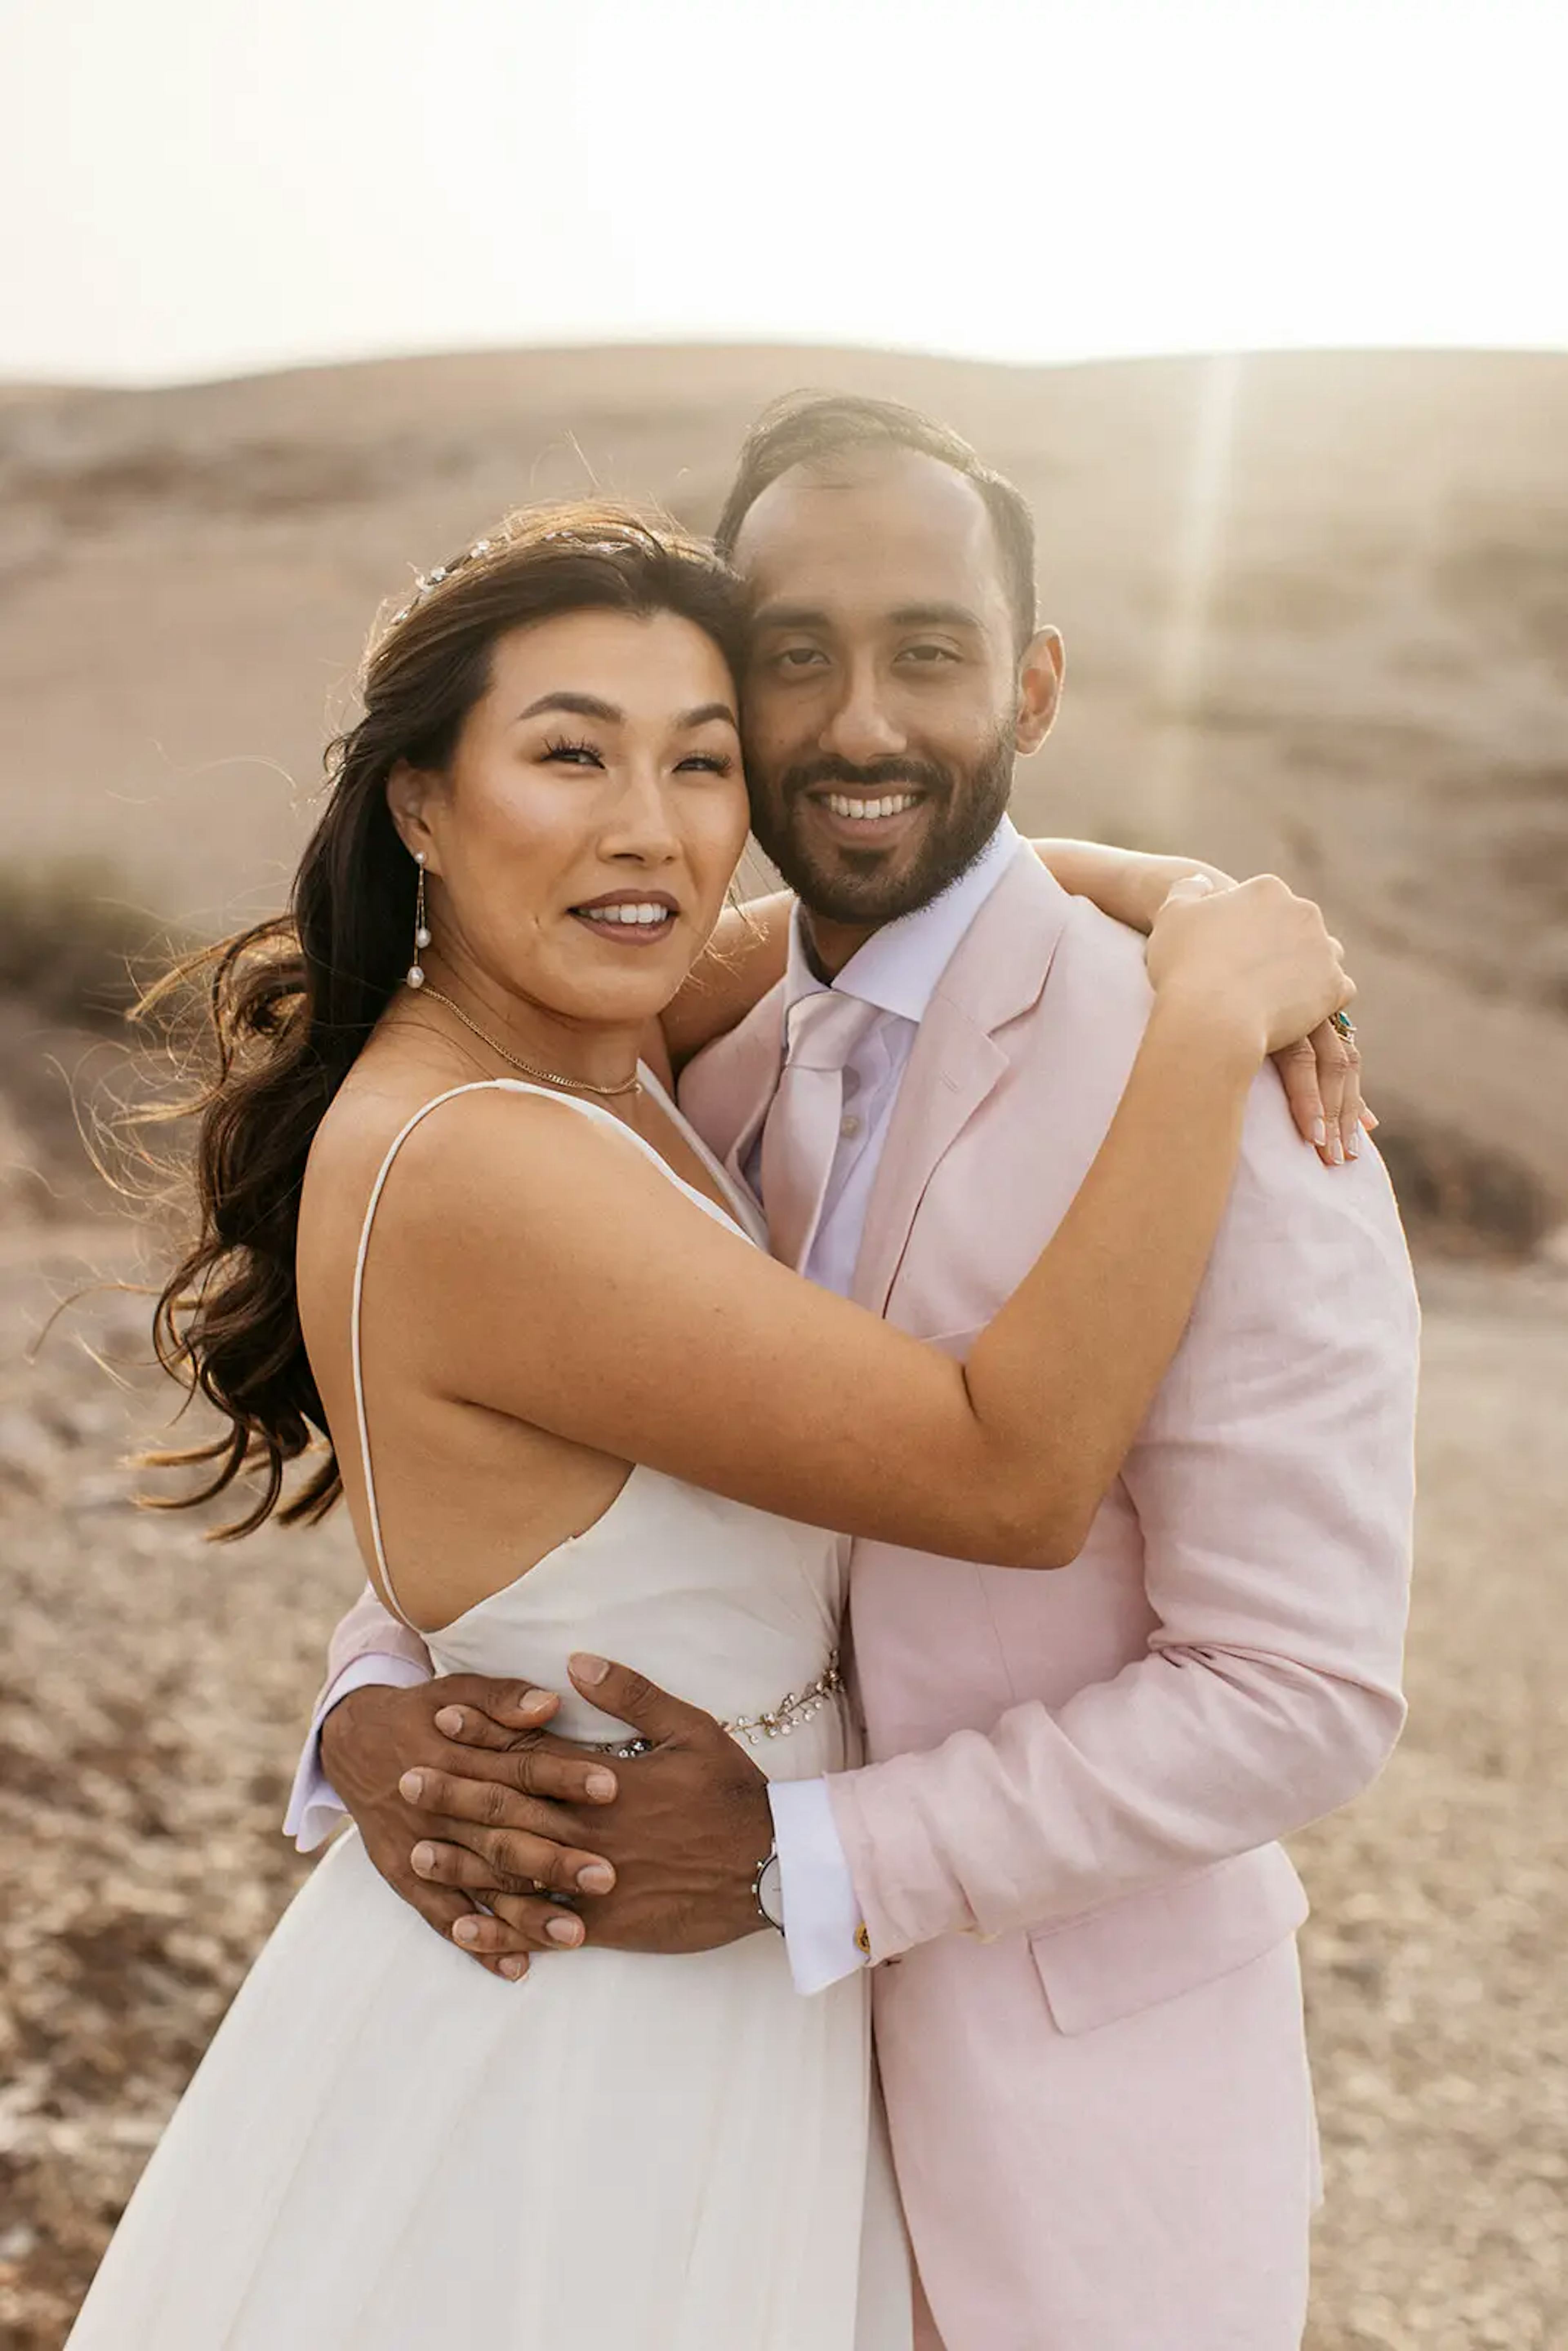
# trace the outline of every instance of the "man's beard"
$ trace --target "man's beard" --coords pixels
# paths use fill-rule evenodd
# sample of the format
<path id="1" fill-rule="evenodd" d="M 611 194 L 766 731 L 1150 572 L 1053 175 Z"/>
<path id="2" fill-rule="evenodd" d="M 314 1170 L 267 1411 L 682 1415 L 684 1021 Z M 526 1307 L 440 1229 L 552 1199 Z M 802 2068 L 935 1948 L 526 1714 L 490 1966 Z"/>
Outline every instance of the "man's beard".
<path id="1" fill-rule="evenodd" d="M 1015 753 L 1010 727 L 998 731 L 986 755 L 974 768 L 961 772 L 930 760 L 894 756 L 860 767 L 829 757 L 786 769 L 771 789 L 753 792 L 753 830 L 759 845 L 810 912 L 842 925 L 881 925 L 912 913 L 938 897 L 973 866 L 994 833 L 1010 798 Z M 808 794 L 836 785 L 889 791 L 919 790 L 930 813 L 912 863 L 899 865 L 896 851 L 833 847 L 826 854 L 804 835 L 800 815 Z"/>

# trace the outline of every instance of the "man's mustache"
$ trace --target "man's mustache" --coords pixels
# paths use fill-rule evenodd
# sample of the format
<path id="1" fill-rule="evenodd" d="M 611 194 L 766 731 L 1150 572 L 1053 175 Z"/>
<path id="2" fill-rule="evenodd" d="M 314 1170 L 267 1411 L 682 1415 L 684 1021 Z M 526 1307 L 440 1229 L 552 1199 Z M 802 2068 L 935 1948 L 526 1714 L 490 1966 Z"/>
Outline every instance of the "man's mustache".
<path id="1" fill-rule="evenodd" d="M 905 756 L 892 756 L 862 766 L 826 755 L 821 758 L 788 768 L 780 778 L 780 798 L 788 806 L 806 793 L 827 787 L 915 789 L 945 796 L 951 793 L 952 780 L 948 771 L 939 764 Z"/>

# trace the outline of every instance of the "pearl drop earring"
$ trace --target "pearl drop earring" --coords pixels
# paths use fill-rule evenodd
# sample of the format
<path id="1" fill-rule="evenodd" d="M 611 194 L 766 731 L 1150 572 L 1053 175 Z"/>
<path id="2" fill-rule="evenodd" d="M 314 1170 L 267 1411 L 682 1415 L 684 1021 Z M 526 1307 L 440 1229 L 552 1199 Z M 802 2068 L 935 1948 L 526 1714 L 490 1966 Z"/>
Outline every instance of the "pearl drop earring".
<path id="1" fill-rule="evenodd" d="M 406 984 L 415 990 L 423 986 L 425 976 L 419 960 L 420 952 L 431 945 L 431 934 L 427 925 L 425 894 L 425 852 L 415 852 L 415 862 L 418 872 L 416 896 L 414 940 L 415 955 L 406 975 Z"/>

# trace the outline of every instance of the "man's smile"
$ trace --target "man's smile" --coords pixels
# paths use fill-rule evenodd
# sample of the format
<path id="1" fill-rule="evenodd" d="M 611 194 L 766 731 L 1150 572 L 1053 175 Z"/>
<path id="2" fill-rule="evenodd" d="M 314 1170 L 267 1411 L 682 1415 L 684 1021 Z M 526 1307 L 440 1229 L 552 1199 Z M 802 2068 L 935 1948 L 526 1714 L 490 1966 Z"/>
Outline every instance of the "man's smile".
<path id="1" fill-rule="evenodd" d="M 836 843 L 862 850 L 894 846 L 915 828 L 929 795 L 921 790 L 877 789 L 852 790 L 840 785 L 820 789 L 802 796 L 804 804 L 812 812 L 807 821 Z"/>
<path id="2" fill-rule="evenodd" d="M 833 814 L 851 820 L 868 822 L 903 813 L 916 804 L 921 795 L 914 793 L 860 799 L 831 793 L 823 796 L 821 803 Z"/>

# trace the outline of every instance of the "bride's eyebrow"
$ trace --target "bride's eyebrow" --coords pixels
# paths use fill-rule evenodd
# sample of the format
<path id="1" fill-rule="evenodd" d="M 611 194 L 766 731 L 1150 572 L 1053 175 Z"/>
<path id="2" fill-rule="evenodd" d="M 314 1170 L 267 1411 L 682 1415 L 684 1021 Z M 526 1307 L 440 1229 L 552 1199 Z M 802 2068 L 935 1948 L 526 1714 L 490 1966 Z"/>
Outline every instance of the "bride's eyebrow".
<path id="1" fill-rule="evenodd" d="M 560 689 L 542 696 L 516 715 L 515 724 L 549 713 L 573 716 L 612 726 L 623 725 L 626 715 L 621 708 L 596 696 Z M 727 703 L 715 700 L 680 714 L 674 723 L 677 731 L 687 731 L 714 721 L 725 723 L 738 731 L 737 716 Z"/>
<path id="2" fill-rule="evenodd" d="M 609 725 L 619 725 L 624 722 L 624 712 L 617 706 L 595 696 L 564 690 L 546 694 L 517 715 L 514 724 L 550 712 L 579 716 Z"/>

